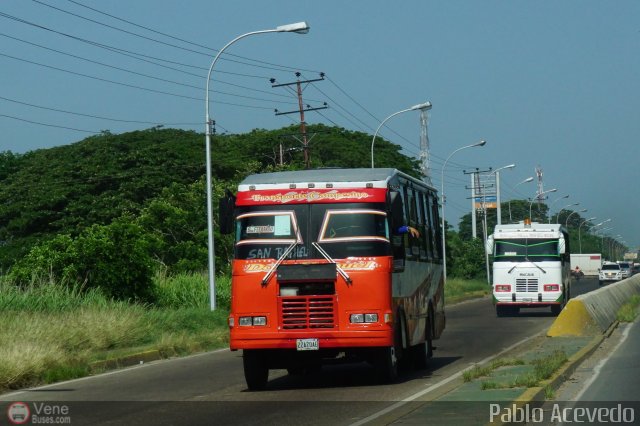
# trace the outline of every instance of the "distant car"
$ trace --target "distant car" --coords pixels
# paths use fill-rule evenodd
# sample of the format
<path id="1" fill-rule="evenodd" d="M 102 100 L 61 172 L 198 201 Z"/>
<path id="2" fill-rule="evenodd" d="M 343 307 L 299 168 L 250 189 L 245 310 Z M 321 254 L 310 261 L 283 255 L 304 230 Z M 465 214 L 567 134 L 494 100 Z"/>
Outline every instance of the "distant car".
<path id="1" fill-rule="evenodd" d="M 600 286 L 607 282 L 613 282 L 622 280 L 622 271 L 620 265 L 616 263 L 604 263 L 599 271 L 599 284 Z"/>
<path id="2" fill-rule="evenodd" d="M 624 279 L 629 277 L 632 275 L 631 270 L 631 264 L 628 262 L 621 262 L 617 263 L 620 265 L 622 275 L 622 279 Z"/>

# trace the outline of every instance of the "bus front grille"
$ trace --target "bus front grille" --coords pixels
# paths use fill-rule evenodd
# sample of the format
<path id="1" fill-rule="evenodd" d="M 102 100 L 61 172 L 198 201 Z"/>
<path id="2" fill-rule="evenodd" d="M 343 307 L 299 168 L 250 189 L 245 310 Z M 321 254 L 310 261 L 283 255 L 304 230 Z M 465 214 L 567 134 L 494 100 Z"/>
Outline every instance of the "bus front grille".
<path id="1" fill-rule="evenodd" d="M 516 279 L 516 292 L 520 292 L 537 293 L 538 291 L 538 279 Z"/>
<path id="2" fill-rule="evenodd" d="M 286 330 L 307 329 L 330 329 L 336 326 L 336 296 L 292 296 L 290 297 L 279 297 L 278 300 L 279 307 L 281 328 Z"/>

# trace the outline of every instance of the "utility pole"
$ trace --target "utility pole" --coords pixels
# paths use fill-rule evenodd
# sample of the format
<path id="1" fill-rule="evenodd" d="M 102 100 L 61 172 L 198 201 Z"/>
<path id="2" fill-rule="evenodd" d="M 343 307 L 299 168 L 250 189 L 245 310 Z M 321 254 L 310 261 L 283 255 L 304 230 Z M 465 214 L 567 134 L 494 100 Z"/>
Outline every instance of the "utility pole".
<path id="1" fill-rule="evenodd" d="M 430 158 L 428 132 L 428 110 L 425 108 L 420 110 L 420 165 L 421 173 L 425 182 L 431 185 L 432 184 L 430 167 Z"/>
<path id="2" fill-rule="evenodd" d="M 304 158 L 305 168 L 310 168 L 310 159 L 308 145 L 309 141 L 307 137 L 305 117 L 304 116 L 304 112 L 324 109 L 328 108 L 326 101 L 322 107 L 317 107 L 313 108 L 308 105 L 304 105 L 302 96 L 303 90 L 302 84 L 308 85 L 310 83 L 324 80 L 324 73 L 320 73 L 320 78 L 300 81 L 301 72 L 295 72 L 297 79 L 295 82 L 276 84 L 276 80 L 273 78 L 270 79 L 273 88 L 278 87 L 285 87 L 296 86 L 295 94 L 296 94 L 298 101 L 298 110 L 282 112 L 275 110 L 275 115 L 286 115 L 294 113 L 299 113 L 300 117 L 300 133 L 301 133 Z"/>
<path id="3" fill-rule="evenodd" d="M 538 182 L 537 183 L 537 193 L 536 198 L 538 202 L 539 205 L 544 199 L 542 195 L 544 191 L 543 186 L 543 172 L 541 166 L 537 166 L 535 170 Z"/>
<path id="4" fill-rule="evenodd" d="M 480 210 L 484 212 L 486 217 L 486 212 L 484 194 L 484 189 L 485 185 L 480 184 L 480 174 L 490 172 L 491 168 L 482 171 L 478 168 L 474 171 L 468 172 L 463 170 L 464 175 L 471 175 L 471 187 L 467 187 L 466 189 L 471 189 L 471 207 L 472 229 L 472 237 L 477 239 L 476 211 Z M 478 199 L 480 199 L 480 203 L 478 203 Z"/>

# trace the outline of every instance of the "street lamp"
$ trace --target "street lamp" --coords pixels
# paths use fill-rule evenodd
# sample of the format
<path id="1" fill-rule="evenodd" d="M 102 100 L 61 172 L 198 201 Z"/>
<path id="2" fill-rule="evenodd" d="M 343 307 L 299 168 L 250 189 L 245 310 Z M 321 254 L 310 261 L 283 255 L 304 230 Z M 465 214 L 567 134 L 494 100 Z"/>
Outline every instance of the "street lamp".
<path id="1" fill-rule="evenodd" d="M 374 168 L 374 145 L 376 137 L 380 129 L 385 123 L 387 121 L 393 117 L 400 114 L 411 111 L 418 110 L 429 110 L 432 108 L 432 104 L 427 101 L 427 102 L 415 105 L 411 107 L 394 113 L 390 115 L 382 121 L 376 130 L 373 136 L 371 146 L 371 168 Z"/>
<path id="2" fill-rule="evenodd" d="M 230 46 L 234 43 L 243 38 L 253 35 L 276 32 L 292 32 L 302 34 L 307 33 L 310 27 L 305 21 L 296 23 L 278 26 L 274 29 L 255 31 L 243 34 L 235 38 L 226 44 L 223 48 L 219 50 L 212 62 L 208 71 L 205 92 L 205 138 L 206 160 L 207 210 L 208 232 L 208 259 L 210 302 L 210 306 L 211 310 L 215 310 L 215 263 L 214 259 L 215 255 L 213 232 L 212 193 L 211 160 L 211 136 L 213 124 L 210 118 L 209 103 L 209 86 L 212 72 L 217 61 L 222 53 Z"/>
<path id="3" fill-rule="evenodd" d="M 557 198 L 549 205 L 547 213 L 549 214 L 549 216 L 548 223 L 550 224 L 552 216 L 552 215 L 548 213 L 551 213 L 551 209 L 554 204 L 559 200 L 569 198 L 569 195 L 565 195 L 565 196 Z"/>
<path id="4" fill-rule="evenodd" d="M 601 233 L 601 246 L 600 250 L 602 255 L 604 255 L 604 246 L 603 248 L 605 232 L 614 229 L 614 227 L 613 226 L 609 226 L 611 227 L 602 228 L 596 231 Z"/>
<path id="5" fill-rule="evenodd" d="M 574 211 L 568 215 L 566 221 L 565 226 L 568 230 L 568 223 L 569 219 L 573 214 L 578 213 L 583 213 L 588 211 L 588 209 L 583 209 L 579 211 Z"/>
<path id="6" fill-rule="evenodd" d="M 515 168 L 516 164 L 509 164 L 511 165 L 504 166 L 497 169 L 489 174 L 496 174 L 496 190 L 497 212 L 497 225 L 501 224 L 501 209 L 500 188 L 499 171 L 502 170 Z"/>
<path id="7" fill-rule="evenodd" d="M 526 183 L 533 181 L 534 178 L 532 177 L 528 177 L 514 186 L 514 191 L 516 187 L 521 184 Z M 509 220 L 511 224 L 512 222 L 512 218 L 510 204 L 510 199 L 509 202 Z"/>
<path id="8" fill-rule="evenodd" d="M 580 205 L 579 201 L 578 203 L 575 203 L 569 204 L 560 209 L 556 216 L 556 223 L 559 223 L 559 215 L 563 210 L 568 208 L 569 207 L 576 206 Z"/>
<path id="9" fill-rule="evenodd" d="M 532 205 L 536 198 L 541 198 L 542 195 L 553 192 L 557 192 L 557 189 L 555 188 L 549 190 L 541 192 L 540 194 L 537 194 L 537 196 L 531 200 L 529 210 L 529 219 L 532 220 Z"/>
<path id="10" fill-rule="evenodd" d="M 592 217 L 587 219 L 586 219 L 581 222 L 578 228 L 579 236 L 579 248 L 580 254 L 582 254 L 581 241 L 581 228 L 584 223 L 589 222 L 595 219 L 596 219 L 596 217 Z"/>
<path id="11" fill-rule="evenodd" d="M 483 146 L 487 143 L 484 139 L 474 144 L 464 146 L 457 149 L 452 152 L 447 158 L 443 164 L 441 171 L 441 188 L 442 210 L 441 226 L 442 230 L 442 245 L 443 267 L 443 273 L 444 281 L 446 284 L 446 246 L 445 241 L 446 237 L 445 228 L 445 208 L 446 200 L 444 192 L 444 171 L 447 163 L 452 156 L 461 150 L 468 148 Z"/>
<path id="12" fill-rule="evenodd" d="M 603 225 L 604 224 L 611 221 L 611 218 L 609 218 L 597 224 L 592 227 L 592 230 L 596 230 L 594 229 L 596 228 Z"/>

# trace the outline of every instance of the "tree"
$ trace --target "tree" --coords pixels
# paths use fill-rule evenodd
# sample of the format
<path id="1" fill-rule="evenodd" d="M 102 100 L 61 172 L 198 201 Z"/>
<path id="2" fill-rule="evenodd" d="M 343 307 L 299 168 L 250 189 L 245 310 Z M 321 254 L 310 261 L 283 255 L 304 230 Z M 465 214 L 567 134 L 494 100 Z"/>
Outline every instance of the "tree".
<path id="1" fill-rule="evenodd" d="M 56 282 L 75 287 L 100 289 L 106 296 L 121 300 L 138 300 L 147 301 L 151 296 L 151 289 L 154 267 L 150 249 L 154 244 L 153 238 L 140 227 L 126 218 L 121 218 L 108 225 L 93 225 L 74 238 L 64 233 L 34 246 L 28 254 L 14 265 L 11 271 L 11 277 L 19 284 L 39 284 L 47 282 Z"/>

